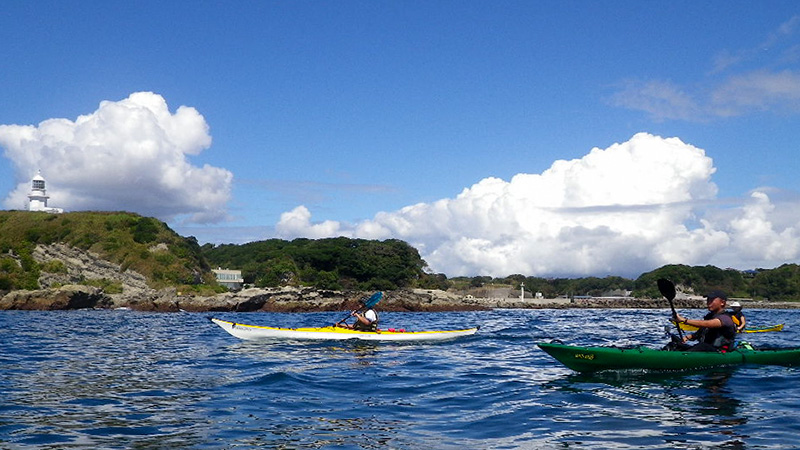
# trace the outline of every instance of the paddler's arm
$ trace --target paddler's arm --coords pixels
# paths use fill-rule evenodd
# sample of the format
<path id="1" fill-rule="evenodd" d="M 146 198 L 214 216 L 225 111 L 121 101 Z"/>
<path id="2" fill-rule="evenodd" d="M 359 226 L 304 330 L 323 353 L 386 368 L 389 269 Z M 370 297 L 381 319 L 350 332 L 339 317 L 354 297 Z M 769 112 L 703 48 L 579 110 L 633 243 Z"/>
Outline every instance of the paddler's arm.
<path id="1" fill-rule="evenodd" d="M 354 312 L 353 315 L 357 320 L 358 321 L 366 325 L 370 325 L 371 322 L 362 315 L 356 312 Z"/>
<path id="2" fill-rule="evenodd" d="M 723 326 L 722 322 L 719 318 L 715 318 L 708 320 L 703 320 L 687 319 L 683 317 L 679 314 L 676 314 L 676 318 L 679 323 L 683 323 L 692 326 L 703 328 L 719 328 Z"/>

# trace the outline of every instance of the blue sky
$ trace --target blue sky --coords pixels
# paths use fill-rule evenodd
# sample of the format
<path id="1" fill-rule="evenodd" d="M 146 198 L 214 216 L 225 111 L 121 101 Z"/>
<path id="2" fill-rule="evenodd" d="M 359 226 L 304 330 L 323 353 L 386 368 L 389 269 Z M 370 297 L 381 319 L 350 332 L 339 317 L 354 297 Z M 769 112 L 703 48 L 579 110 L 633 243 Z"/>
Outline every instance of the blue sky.
<path id="1" fill-rule="evenodd" d="M 415 1 L 169 2 L 4 2 L 0 19 L 0 189 L 4 209 L 24 209 L 31 178 L 39 169 L 47 180 L 51 206 L 72 210 L 127 210 L 160 218 L 181 234 L 196 236 L 200 242 L 240 243 L 271 238 L 346 236 L 374 239 L 400 238 L 417 247 L 432 271 L 455 275 L 634 276 L 668 263 L 705 264 L 746 269 L 800 261 L 800 188 L 796 160 L 800 139 L 800 7 L 793 1 L 754 2 L 558 1 L 419 2 Z"/>

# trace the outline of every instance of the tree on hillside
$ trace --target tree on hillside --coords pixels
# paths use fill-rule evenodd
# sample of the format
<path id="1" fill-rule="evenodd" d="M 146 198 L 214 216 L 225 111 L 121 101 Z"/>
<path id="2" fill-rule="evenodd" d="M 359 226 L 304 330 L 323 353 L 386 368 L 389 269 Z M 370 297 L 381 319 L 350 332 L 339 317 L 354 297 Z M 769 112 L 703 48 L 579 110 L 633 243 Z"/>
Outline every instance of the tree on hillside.
<path id="1" fill-rule="evenodd" d="M 785 264 L 772 270 L 761 271 L 755 275 L 751 285 L 753 291 L 753 295 L 770 300 L 779 301 L 796 300 L 800 299 L 800 267 L 796 264 Z"/>
<path id="2" fill-rule="evenodd" d="M 660 278 L 665 278 L 673 282 L 682 291 L 700 296 L 705 295 L 710 291 L 716 289 L 724 290 L 730 297 L 737 297 L 748 296 L 748 282 L 741 272 L 733 269 L 722 269 L 708 265 L 704 266 L 668 265 L 642 275 L 635 282 L 635 294 L 640 296 L 653 297 L 660 296 L 655 281 Z"/>

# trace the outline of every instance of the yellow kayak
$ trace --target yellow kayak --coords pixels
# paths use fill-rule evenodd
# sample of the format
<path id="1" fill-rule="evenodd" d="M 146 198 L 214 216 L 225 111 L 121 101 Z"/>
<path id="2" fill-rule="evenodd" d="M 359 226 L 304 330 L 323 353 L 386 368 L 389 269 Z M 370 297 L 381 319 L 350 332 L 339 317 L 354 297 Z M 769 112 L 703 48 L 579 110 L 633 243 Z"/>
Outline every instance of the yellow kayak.
<path id="1" fill-rule="evenodd" d="M 374 341 L 436 341 L 447 340 L 475 334 L 480 327 L 457 330 L 413 331 L 391 329 L 378 331 L 361 331 L 332 326 L 312 328 L 281 328 L 243 324 L 212 318 L 208 318 L 214 323 L 235 337 L 246 340 L 265 339 L 319 340 L 339 340 L 354 339 Z"/>
<path id="2" fill-rule="evenodd" d="M 784 324 L 778 324 L 769 327 L 758 329 L 745 329 L 742 333 L 751 333 L 772 332 L 776 332 L 783 331 Z M 698 327 L 682 323 L 681 322 L 680 328 L 685 331 L 697 331 Z M 673 325 L 676 322 L 672 321 Z"/>

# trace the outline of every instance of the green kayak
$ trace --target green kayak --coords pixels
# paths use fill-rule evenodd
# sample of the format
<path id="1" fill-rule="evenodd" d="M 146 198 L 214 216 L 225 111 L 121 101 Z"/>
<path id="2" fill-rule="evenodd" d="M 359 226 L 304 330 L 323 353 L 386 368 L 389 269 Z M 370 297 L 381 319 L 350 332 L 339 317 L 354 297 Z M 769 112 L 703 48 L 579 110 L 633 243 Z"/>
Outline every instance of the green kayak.
<path id="1" fill-rule="evenodd" d="M 539 343 L 538 347 L 569 368 L 579 372 L 594 372 L 604 370 L 628 370 L 632 369 L 653 370 L 686 370 L 748 364 L 763 365 L 781 365 L 785 366 L 800 365 L 800 348 L 768 349 L 737 349 L 726 353 L 708 352 L 693 352 L 658 350 L 639 346 L 631 348 L 603 347 L 583 347 L 552 343 Z"/>

